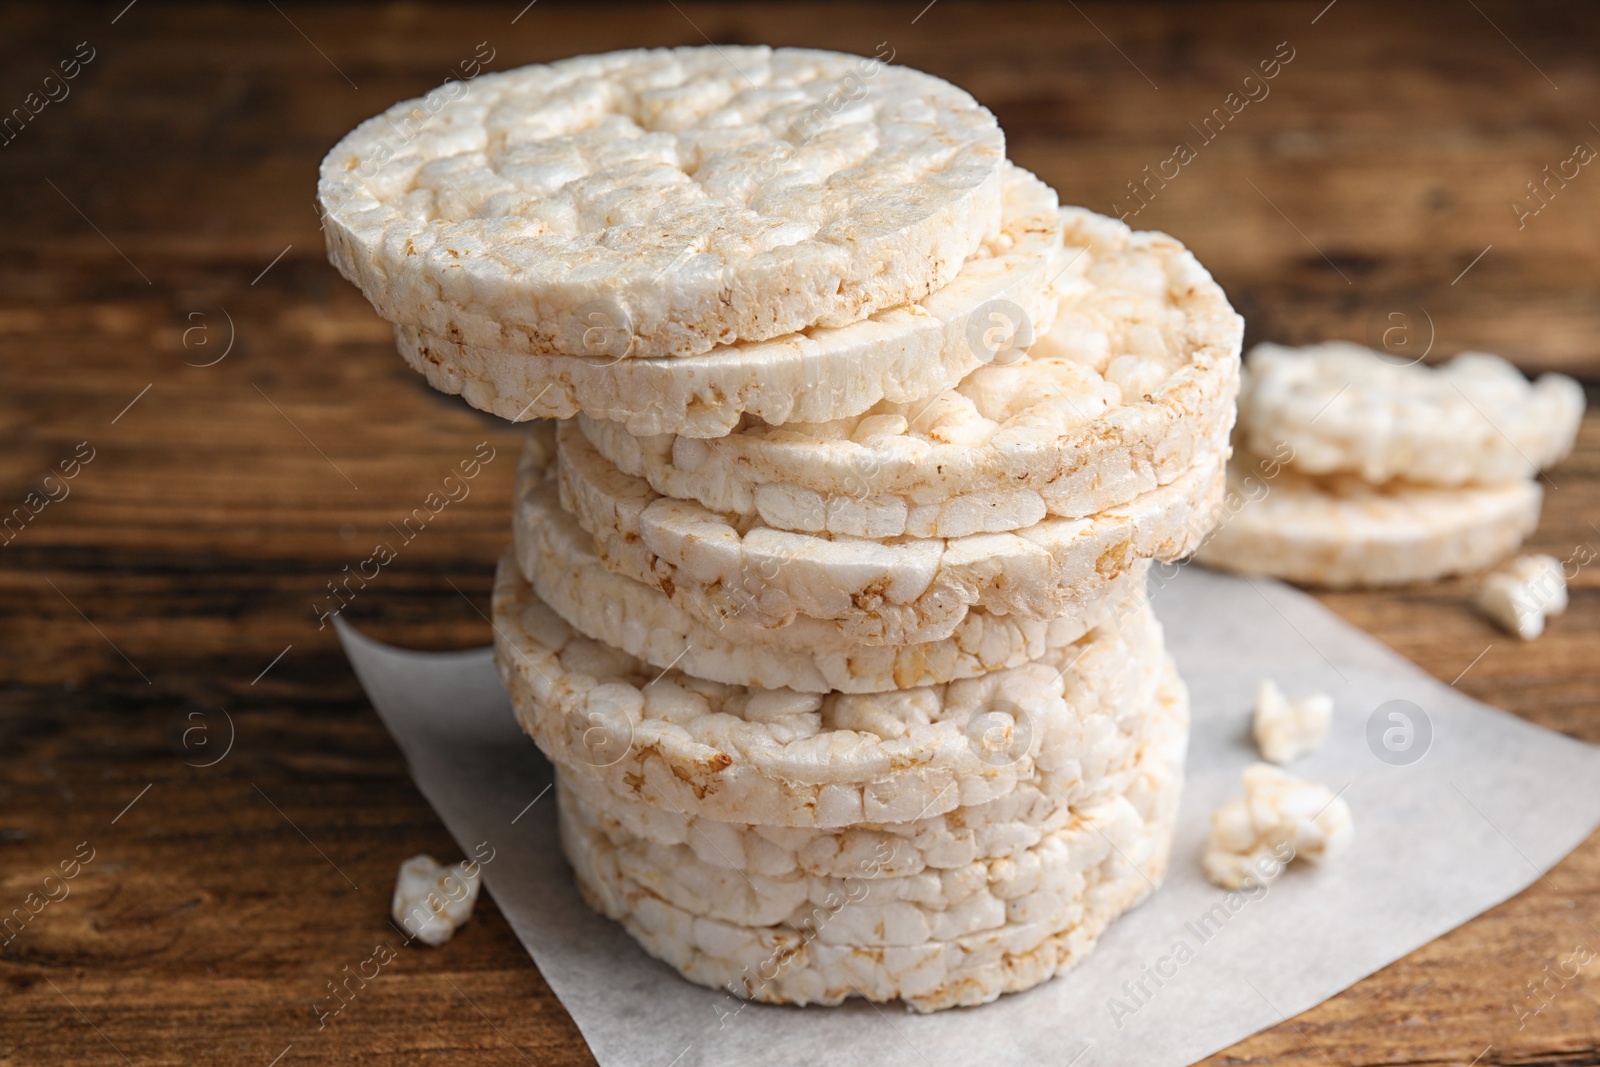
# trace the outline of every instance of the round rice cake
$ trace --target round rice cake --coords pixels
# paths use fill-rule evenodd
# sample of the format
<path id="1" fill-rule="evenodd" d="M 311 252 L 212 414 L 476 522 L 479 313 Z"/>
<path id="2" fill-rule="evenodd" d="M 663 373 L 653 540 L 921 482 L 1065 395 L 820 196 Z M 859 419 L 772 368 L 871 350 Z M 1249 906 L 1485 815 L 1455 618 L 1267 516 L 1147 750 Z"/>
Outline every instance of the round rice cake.
<path id="1" fill-rule="evenodd" d="M 917 1012 L 983 1003 L 1038 984 L 1081 961 L 1110 922 L 1145 898 L 1163 878 L 1169 856 L 1182 777 L 1183 744 L 1153 752 L 1135 790 L 1076 812 L 1072 822 L 1020 856 L 974 865 L 966 873 L 938 872 L 898 879 L 843 878 L 832 884 L 810 885 L 803 901 L 781 919 L 761 925 L 738 923 L 698 913 L 683 906 L 704 895 L 687 892 L 671 871 L 654 871 L 623 859 L 627 846 L 620 847 L 562 808 L 562 842 L 584 897 L 596 910 L 621 923 L 650 954 L 673 966 L 691 981 L 768 1003 L 837 1004 L 855 995 L 875 1001 L 901 1000 Z M 1173 699 L 1184 700 L 1179 685 Z"/>
<path id="2" fill-rule="evenodd" d="M 1182 245 L 1161 233 L 1130 231 L 1126 224 L 1077 208 L 1061 208 L 1063 259 L 1053 278 L 1054 323 L 1032 346 L 979 367 L 935 397 L 881 401 L 860 415 L 819 423 L 784 421 L 780 427 L 749 419 L 727 436 L 707 443 L 695 435 L 639 435 L 623 423 L 579 417 L 585 435 L 606 458 L 627 473 L 645 478 L 661 495 L 698 502 L 713 511 L 756 518 L 771 528 L 859 537 L 952 537 L 1023 529 L 1050 515 L 1078 519 L 1126 502 L 1184 475 L 1198 455 L 1226 450 L 1238 386 L 1242 323 L 1219 286 Z"/>
<path id="3" fill-rule="evenodd" d="M 831 691 L 863 693 L 936 684 L 1021 665 L 1077 640 L 1091 628 L 1134 611 L 1143 600 L 1149 561 L 1139 561 L 1075 610 L 1045 621 L 993 615 L 981 609 L 970 610 L 949 638 L 914 645 L 870 647 L 842 637 L 837 626 L 800 616 L 787 626 L 769 630 L 737 619 L 732 600 L 723 592 L 713 593 L 695 614 L 670 601 L 661 590 L 610 571 L 597 556 L 595 542 L 560 505 L 550 474 L 556 451 L 555 425 L 541 420 L 528 434 L 519 466 L 518 496 L 513 508 L 514 552 L 522 574 L 545 604 L 581 633 L 663 668 L 677 665 L 698 676 L 730 684 L 823 693 Z M 702 620 L 702 614 L 718 618 L 715 625 Z"/>
<path id="4" fill-rule="evenodd" d="M 978 856 L 929 868 L 901 833 L 902 823 L 875 829 L 854 825 L 833 831 L 791 827 L 745 827 L 699 816 L 677 816 L 689 840 L 663 840 L 655 818 L 645 815 L 643 833 L 635 829 L 641 812 L 677 815 L 615 793 L 580 771 L 558 771 L 558 800 L 571 817 L 618 849 L 623 873 L 689 913 L 748 926 L 772 926 L 809 901 L 819 905 L 828 894 L 845 892 L 850 881 L 867 881 L 873 902 L 899 901 L 925 913 L 926 921 L 980 921 L 993 926 L 1007 920 L 1005 906 L 995 916 L 994 905 L 1051 885 L 1051 867 L 1071 858 L 1061 846 L 1082 831 L 1084 813 L 1108 804 L 1121 805 L 1154 758 L 1166 758 L 1157 748 L 1185 740 L 1177 707 L 1157 701 L 1158 678 L 1154 674 L 1130 716 L 1135 733 L 1147 718 L 1154 729 L 1128 750 L 1123 768 L 1092 792 L 1054 788 L 1053 776 L 1034 777 L 1017 785 L 1054 798 L 1049 825 L 1037 830 L 1029 843 L 1011 848 L 1002 856 Z M 987 810 L 1005 801 L 1006 797 L 937 816 L 945 824 L 981 826 Z M 844 938 L 852 944 L 893 944 L 894 916 L 883 926 L 871 923 Z M 773 840 L 805 841 L 806 862 L 826 864 L 827 872 L 801 869 L 795 850 L 776 847 Z M 943 941 L 975 930 L 947 926 L 926 930 L 914 939 Z M 987 887 L 996 897 L 975 910 L 970 894 Z M 937 913 L 957 907 L 964 910 L 961 918 Z"/>
<path id="5" fill-rule="evenodd" d="M 897 877 L 964 868 L 972 864 L 1014 857 L 1040 844 L 1047 835 L 1068 828 L 1083 808 L 1122 794 L 1136 799 L 1152 759 L 1182 758 L 1190 725 L 1185 691 L 1169 661 L 1155 694 L 1107 702 L 1123 712 L 1115 727 L 1128 743 L 1122 746 L 1076 744 L 1042 749 L 1034 756 L 1035 774 L 997 798 L 908 822 L 855 824 L 838 828 L 819 829 L 721 821 L 646 800 L 637 794 L 612 792 L 599 769 L 587 764 L 557 766 L 561 802 L 581 804 L 590 820 L 599 820 L 608 836 L 633 838 L 668 847 L 684 847 L 708 867 L 779 878 L 803 875 L 815 879 Z M 993 724 L 1005 725 L 1005 717 L 994 716 Z"/>
<path id="6" fill-rule="evenodd" d="M 1248 575 L 1268 575 L 1300 584 L 1333 588 L 1387 586 L 1430 581 L 1488 566 L 1514 551 L 1537 526 L 1542 498 L 1541 486 L 1533 480 L 1517 480 L 1498 485 L 1453 487 L 1426 486 L 1395 482 L 1375 486 L 1353 474 L 1309 476 L 1288 466 L 1238 453 L 1229 465 L 1230 497 L 1242 505 L 1219 524 L 1194 557 L 1208 566 Z M 1268 479 L 1256 472 L 1272 469 L 1278 472 Z"/>
<path id="7" fill-rule="evenodd" d="M 567 795 L 560 796 L 562 821 L 570 846 L 615 866 L 611 877 L 629 882 L 690 915 L 743 927 L 800 926 L 796 918 L 858 889 L 859 897 L 818 924 L 818 940 L 827 944 L 894 947 L 949 941 L 1016 922 L 1045 922 L 1059 927 L 1070 921 L 1066 911 L 1083 888 L 1083 871 L 1103 860 L 1108 850 L 1134 844 L 1143 822 L 1121 796 L 1078 813 L 1069 826 L 1045 835 L 1038 845 L 1006 861 L 980 861 L 945 871 L 895 876 L 877 874 L 875 858 L 869 858 L 861 875 L 822 879 L 806 875 L 767 876 L 704 864 L 686 847 L 661 845 L 625 834 L 616 822 L 602 819 Z M 1106 840 L 1100 840 L 1084 823 L 1097 822 Z"/>
<path id="8" fill-rule="evenodd" d="M 1583 387 L 1565 375 L 1547 373 L 1532 383 L 1506 359 L 1488 353 L 1463 352 L 1440 366 L 1392 364 L 1377 352 L 1346 342 L 1330 342 L 1299 349 L 1262 343 L 1251 350 L 1240 405 L 1240 424 L 1246 446 L 1260 455 L 1271 455 L 1283 444 L 1293 449 L 1293 466 L 1309 474 L 1353 473 L 1376 485 L 1395 480 L 1440 486 L 1495 485 L 1533 477 L 1571 452 L 1585 406 Z"/>
<path id="9" fill-rule="evenodd" d="M 1099 594 L 1048 620 L 996 615 L 971 608 L 947 637 L 915 644 L 867 645 L 850 638 L 832 622 L 799 616 L 784 627 L 768 628 L 741 619 L 729 591 L 692 585 L 670 597 L 660 588 L 612 571 L 601 559 L 594 541 L 560 505 L 554 485 L 546 481 L 522 492 L 515 509 L 515 553 L 522 574 L 545 604 L 581 633 L 663 668 L 675 665 L 696 676 L 730 684 L 804 691 L 865 693 L 942 683 L 1024 664 L 1081 637 L 1087 630 L 1134 607 L 1142 600 L 1148 561 L 1140 561 L 1121 574 L 1106 580 Z"/>
<path id="10" fill-rule="evenodd" d="M 857 413 L 882 400 L 910 401 L 936 393 L 996 354 L 989 346 L 1024 342 L 1054 319 L 1049 284 L 1064 251 L 1056 194 L 1030 173 L 1005 164 L 1000 225 L 947 284 L 917 301 L 886 308 L 847 325 L 810 327 L 762 341 L 741 341 L 693 356 L 619 358 L 629 333 L 615 313 L 596 311 L 586 334 L 594 355 L 548 355 L 473 343 L 455 336 L 403 324 L 395 330 L 400 354 L 438 390 L 463 396 L 471 406 L 517 421 L 532 417 L 568 418 L 580 413 L 620 422 L 630 433 L 718 437 L 732 430 L 746 413 L 772 423 L 827 420 Z M 994 315 L 1016 327 L 1017 337 L 991 338 Z"/>
<path id="11" fill-rule="evenodd" d="M 1075 788 L 1090 796 L 1101 784 L 1074 774 L 1074 758 L 1087 766 L 1116 765 L 1137 741 L 1117 726 L 1148 707 L 1164 662 L 1160 630 L 1147 604 L 1034 663 L 944 685 L 866 694 L 814 694 L 713 683 L 673 668 L 662 670 L 578 633 L 539 600 L 508 558 L 500 565 L 494 597 L 497 664 L 522 726 L 557 765 L 593 767 L 610 790 L 671 810 L 722 820 L 776 826 L 839 827 L 862 823 L 909 822 L 991 800 L 1036 775 L 1040 757 L 1063 768 L 1060 790 L 1070 803 Z"/>
<path id="12" fill-rule="evenodd" d="M 625 320 L 630 343 L 618 358 L 696 355 L 735 341 L 760 341 L 814 326 L 838 327 L 923 298 L 952 281 L 965 259 L 999 228 L 1004 137 L 993 115 L 965 92 L 933 76 L 865 57 L 807 49 L 705 46 L 592 54 L 453 82 L 367 120 L 339 142 L 322 162 L 318 191 L 330 259 L 386 319 L 469 344 L 528 354 L 586 354 L 587 308 Z"/>
<path id="13" fill-rule="evenodd" d="M 1194 550 L 1210 527 L 1209 517 L 1222 499 L 1225 460 L 1221 454 L 1200 455 L 1185 476 L 1088 519 L 1047 518 L 1016 533 L 980 534 L 948 539 L 856 539 L 773 530 L 758 521 L 713 513 L 696 502 L 660 497 L 645 480 L 625 474 L 600 455 L 570 420 L 558 429 L 558 473 L 561 505 L 594 540 L 597 554 L 609 569 L 660 590 L 674 602 L 714 626 L 731 615 L 757 627 L 781 629 L 800 617 L 834 622 L 845 639 L 870 645 L 922 643 L 947 638 L 974 605 L 994 614 L 1047 621 L 1102 596 L 1107 582 L 1141 560 L 1182 558 Z M 541 521 L 520 507 L 518 520 Z"/>

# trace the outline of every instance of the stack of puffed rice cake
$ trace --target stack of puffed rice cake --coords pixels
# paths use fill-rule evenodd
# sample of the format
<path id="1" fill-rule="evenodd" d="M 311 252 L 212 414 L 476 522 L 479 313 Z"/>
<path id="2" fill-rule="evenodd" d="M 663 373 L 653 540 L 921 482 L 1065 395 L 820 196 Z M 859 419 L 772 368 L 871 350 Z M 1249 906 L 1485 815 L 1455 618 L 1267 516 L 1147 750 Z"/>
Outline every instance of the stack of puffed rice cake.
<path id="1" fill-rule="evenodd" d="M 1582 385 L 1568 376 L 1547 372 L 1531 383 L 1509 360 L 1486 352 L 1462 352 L 1437 367 L 1335 340 L 1298 349 L 1264 342 L 1251 349 L 1238 406 L 1238 448 L 1229 465 L 1231 506 L 1198 556 L 1204 563 L 1222 569 L 1332 588 L 1391 586 L 1429 581 L 1490 566 L 1516 550 L 1537 526 L 1543 497 L 1539 474 L 1572 452 L 1586 404 Z"/>
<path id="2" fill-rule="evenodd" d="M 483 76 L 452 100 L 407 102 L 357 128 L 324 161 L 320 189 L 331 259 L 394 326 L 402 355 L 437 387 L 532 428 L 520 470 L 512 550 L 501 563 L 493 597 L 498 661 L 521 723 L 557 767 L 562 840 L 585 899 L 690 979 L 760 1001 L 833 1004 L 855 995 L 925 1010 L 979 1003 L 1037 984 L 1080 960 L 1106 925 L 1153 890 L 1167 862 L 1187 740 L 1188 703 L 1145 597 L 1147 568 L 1191 553 L 1219 513 L 1237 386 L 1241 322 L 1209 275 L 1177 241 L 1059 204 L 1053 190 L 1008 161 L 994 116 L 947 82 L 875 59 L 806 50 L 729 47 L 611 53 Z"/>

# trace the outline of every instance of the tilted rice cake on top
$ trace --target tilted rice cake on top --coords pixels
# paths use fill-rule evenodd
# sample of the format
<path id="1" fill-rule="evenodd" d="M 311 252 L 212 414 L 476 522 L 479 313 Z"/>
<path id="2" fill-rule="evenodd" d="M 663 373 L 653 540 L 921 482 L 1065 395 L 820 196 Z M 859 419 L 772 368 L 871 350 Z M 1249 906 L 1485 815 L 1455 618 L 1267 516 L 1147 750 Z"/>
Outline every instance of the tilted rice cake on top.
<path id="1" fill-rule="evenodd" d="M 584 354 L 585 308 L 597 305 L 626 320 L 630 341 L 623 358 L 695 355 L 734 341 L 758 341 L 814 326 L 843 326 L 878 311 L 919 300 L 952 281 L 966 258 L 999 227 L 1004 138 L 993 116 L 963 91 L 932 76 L 870 58 L 814 50 L 708 46 L 619 52 L 578 57 L 452 83 L 363 122 L 323 160 L 318 192 L 331 259 L 385 317 L 461 342 L 533 354 Z"/>

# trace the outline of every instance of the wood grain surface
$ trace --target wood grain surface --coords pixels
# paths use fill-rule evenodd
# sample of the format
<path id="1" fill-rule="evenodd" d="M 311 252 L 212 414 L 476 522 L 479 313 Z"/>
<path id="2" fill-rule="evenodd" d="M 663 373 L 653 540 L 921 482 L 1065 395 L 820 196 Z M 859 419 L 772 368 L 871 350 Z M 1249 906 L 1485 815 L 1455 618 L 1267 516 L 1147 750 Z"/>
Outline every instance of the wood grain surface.
<path id="1" fill-rule="evenodd" d="M 1130 220 L 1190 243 L 1247 317 L 1249 340 L 1366 339 L 1400 312 L 1437 355 L 1475 346 L 1600 382 L 1600 174 L 1584 170 L 1520 225 L 1511 203 L 1582 143 L 1600 146 L 1600 13 L 1592 6 L 1476 0 L 1401 5 L 1350 0 L 1239 4 L 708 4 L 258 5 L 115 3 L 0 8 L 0 115 L 56 94 L 0 147 L 0 514 L 47 488 L 55 498 L 0 550 L 0 914 L 22 904 L 62 862 L 91 853 L 69 890 L 0 944 L 0 1064 L 383 1064 L 439 1055 L 467 1064 L 592 1063 L 580 1036 L 489 899 L 444 951 L 406 950 L 321 1030 L 313 1002 L 393 933 L 385 914 L 397 862 L 418 851 L 455 854 L 311 605 L 482 441 L 498 451 L 462 502 L 452 505 L 358 596 L 346 616 L 384 640 L 435 649 L 484 645 L 491 567 L 507 538 L 516 432 L 428 389 L 394 354 L 387 329 L 326 263 L 312 201 L 317 160 L 356 121 L 430 87 L 487 41 L 495 69 L 612 47 L 726 42 L 802 44 L 872 53 L 886 41 L 900 60 L 956 80 L 996 111 L 1019 161 L 1059 187 L 1064 200 L 1108 212 L 1214 108 L 1284 42 L 1293 53 L 1264 98 L 1248 105 Z M 1214 1057 L 1215 1064 L 1600 1064 L 1600 979 L 1592 966 L 1536 1006 L 1526 986 L 1581 944 L 1600 949 L 1600 841 L 1593 839 L 1524 893 L 1320 1006 Z M 1600 580 L 1589 566 L 1575 580 L 1571 610 L 1528 646 L 1496 632 L 1470 609 L 1471 582 L 1323 598 L 1332 608 L 1463 691 L 1569 735 L 1600 742 Z M 1600 541 L 1600 419 L 1589 418 L 1578 453 L 1554 471 L 1536 547 L 1563 556 Z M 43 478 L 85 447 L 94 457 L 66 484 Z M 64 61 L 93 53 L 69 82 L 44 82 Z"/>

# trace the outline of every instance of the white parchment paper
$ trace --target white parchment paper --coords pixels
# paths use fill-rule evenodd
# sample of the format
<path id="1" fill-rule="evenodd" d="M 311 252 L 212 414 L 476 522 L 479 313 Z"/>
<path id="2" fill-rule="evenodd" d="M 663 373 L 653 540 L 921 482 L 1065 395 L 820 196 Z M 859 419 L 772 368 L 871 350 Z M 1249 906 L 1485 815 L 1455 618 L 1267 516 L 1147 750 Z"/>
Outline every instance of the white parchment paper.
<path id="1" fill-rule="evenodd" d="M 367 694 L 404 752 L 416 781 L 465 853 L 487 840 L 496 852 L 483 871 L 487 887 L 604 1067 L 825 1063 L 845 1067 L 1041 1064 L 1082 1067 L 1186 1065 L 1305 1010 L 1521 890 L 1583 840 L 1600 820 L 1600 749 L 1527 724 L 1444 686 L 1295 589 L 1185 568 L 1152 584 L 1152 598 L 1192 697 L 1194 722 L 1182 814 L 1169 877 L 1159 894 L 1113 926 L 1081 967 L 1041 987 L 985 1006 L 925 1016 L 864 1004 L 802 1009 L 746 1004 L 682 980 L 579 901 L 557 844 L 550 768 L 514 721 L 487 650 L 440 654 L 393 650 L 340 625 L 341 639 Z M 1344 792 L 1356 824 L 1355 846 L 1336 867 L 1296 868 L 1255 898 L 1232 897 L 1202 880 L 1198 859 L 1213 808 L 1241 792 L 1239 772 L 1257 757 L 1248 731 L 1255 690 L 1262 677 L 1273 677 L 1292 695 L 1320 688 L 1336 698 L 1334 727 L 1326 748 L 1291 769 Z"/>

